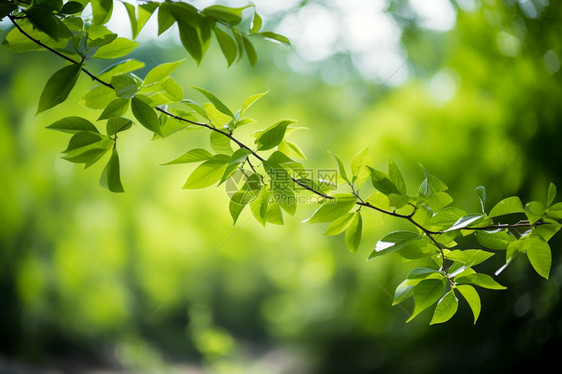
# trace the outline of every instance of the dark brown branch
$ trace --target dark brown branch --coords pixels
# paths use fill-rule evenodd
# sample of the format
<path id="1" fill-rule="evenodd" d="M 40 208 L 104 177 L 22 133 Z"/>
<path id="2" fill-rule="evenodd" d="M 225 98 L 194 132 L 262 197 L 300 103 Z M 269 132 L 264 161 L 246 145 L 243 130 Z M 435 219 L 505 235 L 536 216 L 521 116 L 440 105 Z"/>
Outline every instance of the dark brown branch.
<path id="1" fill-rule="evenodd" d="M 63 54 L 41 42 L 40 40 L 34 38 L 22 29 L 18 23 L 16 22 L 16 18 L 12 16 L 8 16 L 10 20 L 19 31 L 29 39 L 60 57 L 71 63 L 75 64 L 79 64 L 81 63 Z M 81 70 L 89 76 L 92 80 L 96 81 L 105 86 L 112 89 L 115 88 L 111 84 L 100 79 L 83 67 Z"/>
<path id="2" fill-rule="evenodd" d="M 353 192 L 357 199 L 357 205 L 366 207 L 397 218 L 405 219 L 422 231 L 426 236 L 431 239 L 440 251 L 444 261 L 445 260 L 443 249 L 433 236 L 442 234 L 446 231 L 433 231 L 429 230 L 417 222 L 413 218 L 415 211 L 408 215 L 401 214 L 380 208 L 362 200 L 352 186 Z M 155 107 L 156 110 L 166 115 L 179 121 L 206 128 L 219 133 L 228 138 L 241 148 L 249 151 L 251 155 L 263 163 L 267 161 L 255 151 L 237 139 L 229 132 L 224 132 L 207 123 L 199 122 L 191 120 L 175 115 L 160 107 Z M 23 30 L 16 21 L 17 17 L 12 16 L 8 16 L 11 21 L 19 31 L 29 39 L 39 45 L 67 61 L 77 65 L 81 63 L 59 52 L 34 38 Z M 520 221 L 515 224 L 499 224 L 476 228 L 470 227 L 461 228 L 460 230 L 489 230 L 501 228 L 508 228 L 525 227 L 534 226 L 528 221 Z M 334 197 L 318 191 L 293 177 L 290 177 L 292 181 L 307 190 L 317 195 L 329 200 L 334 199 Z M 112 84 L 103 80 L 91 73 L 86 68 L 80 69 L 93 80 L 109 88 L 114 89 Z M 248 163 L 253 171 L 258 174 L 248 158 Z M 545 224 L 545 222 L 539 221 L 533 225 Z M 447 268 L 443 267 L 444 272 L 448 276 Z"/>

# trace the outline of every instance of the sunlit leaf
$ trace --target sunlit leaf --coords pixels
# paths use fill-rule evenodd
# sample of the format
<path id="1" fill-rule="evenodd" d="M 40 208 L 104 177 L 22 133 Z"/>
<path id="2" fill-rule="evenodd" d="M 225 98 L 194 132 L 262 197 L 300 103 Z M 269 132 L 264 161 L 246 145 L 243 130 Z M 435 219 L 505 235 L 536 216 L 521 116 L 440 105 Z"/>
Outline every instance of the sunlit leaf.
<path id="1" fill-rule="evenodd" d="M 256 33 L 261 29 L 262 25 L 262 19 L 260 15 L 256 12 L 254 10 L 254 15 L 251 24 L 250 29 L 250 33 Z"/>
<path id="2" fill-rule="evenodd" d="M 162 80 L 167 77 L 181 65 L 186 59 L 183 59 L 175 62 L 165 63 L 161 64 L 155 67 L 148 72 L 143 82 L 143 86 L 148 86 L 152 84 L 156 83 Z"/>
<path id="3" fill-rule="evenodd" d="M 375 249 L 368 258 L 370 259 L 382 255 L 392 253 L 399 250 L 407 245 L 411 242 L 420 238 L 419 234 L 415 232 L 405 231 L 395 231 L 385 236 L 377 242 Z"/>
<path id="4" fill-rule="evenodd" d="M 249 61 L 252 67 L 256 65 L 258 58 L 257 53 L 252 43 L 246 36 L 242 35 L 242 38 L 245 51 Z"/>
<path id="5" fill-rule="evenodd" d="M 256 143 L 258 147 L 258 150 L 263 151 L 271 149 L 278 145 L 283 140 L 288 125 L 295 122 L 292 120 L 283 120 L 274 124 L 268 128 L 263 131 L 256 139 Z"/>
<path id="6" fill-rule="evenodd" d="M 138 88 L 136 80 L 132 76 L 124 74 L 119 74 L 121 75 L 116 75 L 111 78 L 111 83 L 115 90 L 116 96 L 122 98 L 129 98 L 133 97 L 136 93 Z"/>
<path id="7" fill-rule="evenodd" d="M 162 136 L 160 128 L 160 123 L 157 115 L 154 109 L 152 108 L 137 96 L 131 99 L 131 107 L 133 114 L 140 124 L 149 130 Z"/>
<path id="8" fill-rule="evenodd" d="M 234 115 L 230 109 L 220 100 L 212 93 L 205 89 L 194 86 L 193 87 L 193 88 L 202 93 L 215 107 L 218 110 L 231 118 L 234 118 Z"/>
<path id="9" fill-rule="evenodd" d="M 222 30 L 217 26 L 214 27 L 214 32 L 222 52 L 226 59 L 228 67 L 230 67 L 236 59 L 238 51 L 237 47 L 236 42 L 229 34 Z"/>
<path id="10" fill-rule="evenodd" d="M 111 16 L 113 8 L 113 0 L 91 0 L 92 11 L 93 15 L 93 25 L 99 25 L 104 24 L 108 22 Z"/>
<path id="11" fill-rule="evenodd" d="M 110 43 L 102 46 L 94 53 L 93 57 L 103 59 L 112 59 L 121 57 L 126 55 L 132 51 L 137 47 L 139 43 L 130 40 L 122 37 L 118 37 Z"/>
<path id="12" fill-rule="evenodd" d="M 478 186 L 480 187 L 476 187 L 475 191 L 480 201 L 481 205 L 482 212 L 485 213 L 486 194 L 486 190 L 484 186 Z"/>
<path id="13" fill-rule="evenodd" d="M 110 102 L 104 110 L 98 119 L 99 120 L 108 119 L 112 117 L 118 117 L 123 115 L 127 111 L 129 104 L 130 99 L 124 98 L 119 98 Z M 136 88 L 136 83 L 135 86 Z"/>
<path id="14" fill-rule="evenodd" d="M 431 325 L 445 322 L 452 318 L 456 312 L 458 308 L 458 300 L 455 295 L 454 290 L 451 290 L 442 297 L 439 301 L 436 308 L 430 323 Z"/>
<path id="15" fill-rule="evenodd" d="M 291 45 L 290 40 L 286 37 L 282 35 L 273 32 L 267 31 L 263 32 L 259 32 L 258 34 L 268 39 L 276 41 L 286 45 Z"/>
<path id="16" fill-rule="evenodd" d="M 415 307 L 413 312 L 409 319 L 405 322 L 409 322 L 413 319 L 420 313 L 429 307 L 437 302 L 442 296 L 444 292 L 446 287 L 446 283 L 445 279 L 427 279 L 420 282 L 419 284 L 415 286 L 413 294 L 414 295 Z"/>
<path id="17" fill-rule="evenodd" d="M 461 284 L 471 284 L 479 286 L 483 288 L 498 290 L 502 290 L 508 287 L 503 286 L 494 280 L 493 278 L 486 274 L 482 274 L 478 273 L 479 274 L 460 275 L 454 278 L 456 283 Z"/>
<path id="18" fill-rule="evenodd" d="M 549 207 L 554 202 L 557 192 L 557 188 L 555 184 L 554 183 L 550 183 L 549 186 L 546 203 L 546 206 Z"/>
<path id="19" fill-rule="evenodd" d="M 46 128 L 65 132 L 72 133 L 76 133 L 82 131 L 87 131 L 98 132 L 97 128 L 89 121 L 83 118 L 74 116 L 63 118 L 55 122 Z"/>
<path id="20" fill-rule="evenodd" d="M 230 156 L 218 154 L 209 159 L 195 169 L 190 176 L 182 188 L 185 189 L 198 189 L 206 187 L 218 182 L 222 176 L 230 158 Z"/>
<path id="21" fill-rule="evenodd" d="M 476 237 L 479 243 L 483 246 L 491 249 L 500 250 L 505 250 L 512 241 L 518 240 L 512 235 L 505 230 L 486 231 L 480 230 L 476 232 Z"/>
<path id="22" fill-rule="evenodd" d="M 550 248 L 547 242 L 533 237 L 531 237 L 524 240 L 525 244 L 524 249 L 525 249 L 530 262 L 533 267 L 538 274 L 548 280 L 552 261 L 552 257 Z"/>
<path id="23" fill-rule="evenodd" d="M 355 212 L 352 220 L 347 229 L 346 234 L 346 244 L 348 248 L 351 252 L 356 252 L 359 247 L 361 241 L 362 229 L 362 218 L 360 212 Z"/>
<path id="24" fill-rule="evenodd" d="M 253 95 L 250 96 L 245 99 L 241 107 L 240 112 L 240 116 L 241 116 L 256 102 L 261 98 L 270 92 L 268 91 L 264 92 Z"/>
<path id="25" fill-rule="evenodd" d="M 512 196 L 502 200 L 494 206 L 490 212 L 489 217 L 491 218 L 499 216 L 506 215 L 514 213 L 523 213 L 524 211 L 520 198 L 516 196 Z"/>
<path id="26" fill-rule="evenodd" d="M 468 285 L 458 285 L 454 288 L 457 289 L 465 299 L 469 305 L 473 313 L 474 317 L 474 322 L 475 324 L 480 314 L 481 308 L 481 303 L 480 298 L 476 290 L 472 286 Z"/>
<path id="27" fill-rule="evenodd" d="M 132 127 L 133 123 L 130 119 L 118 116 L 116 117 L 112 117 L 108 119 L 106 127 L 106 131 L 108 136 L 111 136 L 123 131 L 124 131 Z"/>
<path id="28" fill-rule="evenodd" d="M 209 160 L 213 157 L 212 154 L 205 150 L 200 148 L 196 148 L 188 151 L 176 158 L 164 164 L 165 165 L 177 164 L 197 162 Z"/>
<path id="29" fill-rule="evenodd" d="M 307 223 L 326 222 L 330 222 L 340 217 L 349 212 L 356 202 L 356 197 L 351 194 L 337 194 L 333 196 L 333 198 L 326 201 L 315 211 L 311 217 L 303 221 Z"/>
<path id="30" fill-rule="evenodd" d="M 47 82 L 42 92 L 39 102 L 37 114 L 53 107 L 65 101 L 75 84 L 79 76 L 82 66 L 81 64 L 74 64 L 63 67 L 52 75 Z"/>

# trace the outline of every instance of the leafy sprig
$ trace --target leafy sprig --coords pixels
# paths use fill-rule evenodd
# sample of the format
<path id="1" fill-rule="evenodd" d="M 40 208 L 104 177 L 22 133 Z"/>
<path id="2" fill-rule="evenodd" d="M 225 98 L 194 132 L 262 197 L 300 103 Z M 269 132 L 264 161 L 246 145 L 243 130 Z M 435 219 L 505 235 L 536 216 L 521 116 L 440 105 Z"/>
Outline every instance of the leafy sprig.
<path id="1" fill-rule="evenodd" d="M 194 87 L 205 99 L 203 103 L 184 98 L 184 90 L 170 75 L 183 61 L 170 62 L 154 67 L 143 79 L 132 73 L 145 66 L 143 62 L 132 59 L 122 60 L 96 75 L 85 68 L 88 60 L 122 58 L 139 44 L 118 36 L 103 26 L 110 18 L 114 4 L 113 0 L 71 1 L 52 0 L 34 1 L 0 0 L 0 18 L 8 17 L 15 27 L 7 36 L 3 44 L 14 52 L 46 49 L 70 63 L 57 71 L 48 80 L 40 99 L 38 114 L 65 101 L 82 71 L 97 84 L 82 97 L 82 105 L 101 111 L 98 122 L 105 121 L 105 135 L 92 122 L 80 117 L 64 117 L 47 128 L 72 134 L 64 158 L 88 168 L 110 152 L 100 183 L 113 192 L 123 192 L 117 143 L 118 137 L 137 123 L 152 133 L 155 140 L 189 128 L 204 128 L 210 131 L 210 150 L 199 148 L 189 150 L 165 164 L 199 163 L 183 185 L 185 189 L 203 188 L 237 179 L 236 189 L 229 189 L 229 211 L 235 224 L 246 205 L 260 224 L 284 224 L 284 213 L 294 215 L 303 191 L 319 198 L 319 206 L 305 223 L 329 223 L 325 235 L 345 234 L 346 246 L 355 253 L 360 246 L 366 209 L 409 222 L 412 229 L 389 233 L 377 242 L 367 260 L 394 253 L 408 260 L 427 260 L 428 265 L 412 269 L 396 289 L 393 305 L 413 297 L 415 306 L 409 321 L 435 304 L 431 324 L 446 322 L 457 312 L 459 293 L 465 299 L 477 320 L 481 310 L 480 297 L 475 287 L 496 290 L 506 289 L 491 276 L 474 269 L 495 255 L 497 251 L 505 251 L 505 263 L 495 275 L 504 270 L 516 256 L 526 256 L 537 273 L 548 280 L 552 259 L 548 242 L 561 227 L 562 203 L 553 204 L 558 190 L 551 184 L 544 202 L 534 201 L 524 204 L 515 196 L 504 199 L 487 212 L 485 187 L 479 186 L 475 191 L 481 203 L 480 212 L 467 212 L 451 206 L 453 199 L 447 192 L 447 185 L 422 167 L 424 178 L 416 192 L 409 192 L 399 167 L 390 159 L 387 172 L 375 169 L 365 148 L 352 158 L 349 168 L 334 154 L 340 181 L 311 177 L 303 165 L 293 158 L 305 158 L 305 153 L 288 137 L 297 129 L 291 120 L 282 120 L 254 133 L 254 145 L 250 146 L 237 137 L 237 129 L 257 122 L 245 114 L 266 92 L 247 97 L 235 112 L 212 93 L 202 88 Z M 151 15 L 157 12 L 159 35 L 177 23 L 183 45 L 194 60 L 200 63 L 214 34 L 229 66 L 245 54 L 253 66 L 258 59 L 249 37 L 258 36 L 289 44 L 285 37 L 271 32 L 261 32 L 262 19 L 253 8 L 248 32 L 239 29 L 246 7 L 232 8 L 216 5 L 200 10 L 187 3 L 167 1 L 160 3 L 148 1 L 136 7 L 125 2 L 134 40 Z M 461 249 L 455 240 L 472 234 L 481 248 Z M 498 218 L 517 214 L 521 219 L 515 223 L 502 223 Z M 81 16 L 86 3 L 91 3 L 92 16 Z M 372 192 L 368 197 L 361 194 L 367 181 Z"/>

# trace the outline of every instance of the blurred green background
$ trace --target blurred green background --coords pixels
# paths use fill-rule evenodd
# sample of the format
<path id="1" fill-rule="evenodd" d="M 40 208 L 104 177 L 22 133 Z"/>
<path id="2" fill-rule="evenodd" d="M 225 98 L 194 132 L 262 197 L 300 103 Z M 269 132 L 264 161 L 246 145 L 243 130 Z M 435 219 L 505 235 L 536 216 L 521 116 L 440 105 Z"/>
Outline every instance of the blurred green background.
<path id="1" fill-rule="evenodd" d="M 365 216 L 363 243 L 357 254 L 348 253 L 341 237 L 325 238 L 321 226 L 300 224 L 315 208 L 305 205 L 282 226 L 262 227 L 245 211 L 234 228 L 228 213 L 228 198 L 222 188 L 188 191 L 180 189 L 193 167 L 189 165 L 159 166 L 192 147 L 209 147 L 205 130 L 181 132 L 163 141 L 151 141 L 148 132 L 139 127 L 120 136 L 120 157 L 125 194 L 112 194 L 98 185 L 102 164 L 84 170 L 59 158 L 68 138 L 44 128 L 63 116 L 79 115 L 94 121 L 100 113 L 79 106 L 79 100 L 92 84 L 83 76 L 66 103 L 34 117 L 42 85 L 63 62 L 47 53 L 14 54 L 2 48 L 0 72 L 0 372 L 34 371 L 89 372 L 94 370 L 171 373 L 402 373 L 534 371 L 557 362 L 562 340 L 562 310 L 560 302 L 562 238 L 556 236 L 551 243 L 554 258 L 550 281 L 541 280 L 520 257 L 498 278 L 509 290 L 482 292 L 483 313 L 474 327 L 468 306 L 461 302 L 459 313 L 447 324 L 429 327 L 430 312 L 405 325 L 411 306 L 391 307 L 391 293 L 413 265 L 393 256 L 365 262 L 377 239 L 402 224 L 374 213 Z M 418 161 L 448 184 L 459 208 L 478 210 L 474 187 L 487 185 L 490 204 L 516 193 L 524 200 L 544 200 L 550 180 L 562 188 L 562 76 L 560 70 L 562 23 L 562 3 L 548 0 L 360 1 L 279 2 L 255 2 L 263 7 L 266 27 L 286 33 L 294 41 L 292 49 L 257 41 L 260 62 L 252 71 L 245 60 L 228 70 L 215 42 L 199 68 L 189 59 L 173 76 L 185 87 L 196 85 L 209 89 L 235 108 L 247 95 L 272 90 L 250 113 L 259 122 L 246 133 L 265 127 L 279 119 L 292 118 L 310 129 L 291 135 L 309 157 L 306 167 L 334 168 L 329 150 L 348 162 L 354 154 L 368 145 L 376 166 L 384 168 L 390 156 L 400 165 L 412 190 L 422 180 Z M 150 40 L 149 26 L 141 46 L 131 56 L 148 63 L 141 76 L 156 64 L 187 57 L 170 35 L 161 42 Z M 486 270 L 492 272 L 502 265 L 504 255 L 499 252 Z M 112 24 L 127 30 L 119 19 Z M 105 66 L 91 65 L 94 72 Z"/>

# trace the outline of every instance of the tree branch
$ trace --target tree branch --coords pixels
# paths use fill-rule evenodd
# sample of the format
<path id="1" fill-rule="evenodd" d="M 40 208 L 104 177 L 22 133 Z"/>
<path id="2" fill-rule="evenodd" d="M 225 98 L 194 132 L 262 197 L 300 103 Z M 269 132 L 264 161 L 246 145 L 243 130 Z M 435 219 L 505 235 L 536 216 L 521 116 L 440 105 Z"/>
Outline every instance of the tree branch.
<path id="1" fill-rule="evenodd" d="M 366 207 L 390 216 L 407 220 L 416 227 L 434 243 L 441 253 L 444 262 L 445 260 L 444 252 L 442 247 L 433 236 L 445 233 L 445 231 L 433 231 L 426 228 L 413 219 L 414 213 L 407 215 L 397 213 L 394 211 L 389 211 L 375 206 L 362 200 L 353 188 L 352 189 L 357 199 L 356 203 L 357 205 Z M 255 151 L 237 139 L 230 133 L 224 132 L 208 123 L 199 122 L 187 119 L 176 115 L 158 106 L 154 109 L 179 121 L 206 128 L 219 133 L 228 138 L 241 148 L 249 151 L 252 156 L 263 163 L 267 161 Z M 459 230 L 481 230 L 504 229 L 535 226 L 547 223 L 540 220 L 532 225 L 528 220 L 523 220 L 513 224 L 498 224 L 481 227 L 464 227 Z M 19 31 L 30 40 L 67 61 L 77 65 L 81 63 L 63 54 L 34 38 L 22 29 L 16 21 L 17 17 L 8 15 L 9 19 Z M 290 176 L 292 181 L 310 192 L 329 200 L 335 199 L 334 197 L 317 190 L 295 178 Z M 93 80 L 108 88 L 115 89 L 112 84 L 103 80 L 90 72 L 86 68 L 80 69 Z M 248 158 L 248 163 L 253 171 L 258 174 Z M 448 270 L 443 265 L 442 269 L 449 278 Z M 116 135 L 114 140 L 116 144 Z"/>

